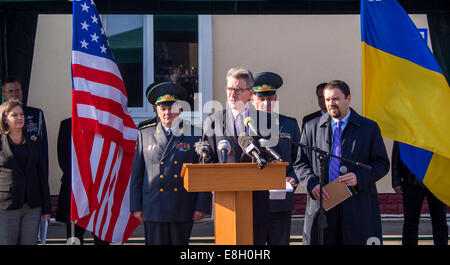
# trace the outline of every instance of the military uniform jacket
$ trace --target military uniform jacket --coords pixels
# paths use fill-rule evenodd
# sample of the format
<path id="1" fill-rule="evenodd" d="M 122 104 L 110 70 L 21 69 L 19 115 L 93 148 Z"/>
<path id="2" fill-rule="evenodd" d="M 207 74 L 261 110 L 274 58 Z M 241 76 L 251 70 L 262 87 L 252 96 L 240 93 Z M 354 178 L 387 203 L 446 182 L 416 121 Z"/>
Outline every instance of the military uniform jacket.
<path id="1" fill-rule="evenodd" d="M 294 170 L 292 166 L 296 159 L 297 155 L 298 148 L 295 146 L 285 141 L 280 139 L 285 139 L 297 143 L 300 141 L 300 132 L 297 120 L 294 118 L 288 117 L 283 115 L 279 115 L 278 121 L 280 130 L 279 138 L 280 136 L 279 146 L 281 150 L 280 154 L 283 161 L 290 163 L 286 168 L 286 177 L 293 177 L 298 185 L 299 181 Z M 286 192 L 286 199 L 282 200 L 270 200 L 270 212 L 291 212 L 294 208 L 294 192 Z"/>
<path id="2" fill-rule="evenodd" d="M 183 129 L 181 121 L 179 130 L 180 136 L 175 131 L 172 137 L 168 140 L 160 121 L 156 124 L 150 124 L 139 129 L 136 149 L 134 159 L 130 185 L 130 211 L 143 211 L 144 215 L 145 221 L 156 222 L 175 222 L 192 221 L 194 211 L 199 211 L 209 213 L 211 209 L 211 193 L 207 192 L 195 193 L 186 191 L 183 184 L 183 179 L 180 175 L 183 163 L 198 163 L 198 156 L 194 149 L 194 144 L 200 139 L 201 131 L 193 126 L 185 125 Z"/>
<path id="3" fill-rule="evenodd" d="M 25 126 L 26 131 L 29 135 L 33 135 L 39 138 L 42 148 L 44 156 L 44 160 L 48 169 L 48 143 L 46 125 L 43 111 L 41 109 L 27 106 L 24 106 L 23 108 L 25 119 L 25 123 L 24 128 Z"/>

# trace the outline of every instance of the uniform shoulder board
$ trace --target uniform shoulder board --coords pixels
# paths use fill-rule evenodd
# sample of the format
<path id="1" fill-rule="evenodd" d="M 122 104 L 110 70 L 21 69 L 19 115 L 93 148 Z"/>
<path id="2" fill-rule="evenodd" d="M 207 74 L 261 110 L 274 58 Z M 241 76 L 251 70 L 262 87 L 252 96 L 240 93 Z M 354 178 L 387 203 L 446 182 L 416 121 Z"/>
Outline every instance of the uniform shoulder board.
<path id="1" fill-rule="evenodd" d="M 157 120 L 155 116 L 154 118 L 151 118 L 143 121 L 138 124 L 138 129 L 142 129 L 142 128 L 157 124 Z"/>
<path id="2" fill-rule="evenodd" d="M 150 127 L 157 125 L 157 123 L 155 122 L 153 123 L 146 124 L 144 125 L 139 127 L 138 129 L 140 130 Z"/>

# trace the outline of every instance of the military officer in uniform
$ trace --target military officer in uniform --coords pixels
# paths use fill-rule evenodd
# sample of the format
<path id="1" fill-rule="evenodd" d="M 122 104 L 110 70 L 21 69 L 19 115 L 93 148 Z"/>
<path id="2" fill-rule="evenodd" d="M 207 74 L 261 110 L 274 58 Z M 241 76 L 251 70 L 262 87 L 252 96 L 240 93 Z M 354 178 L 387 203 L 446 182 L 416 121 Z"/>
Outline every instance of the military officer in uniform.
<path id="1" fill-rule="evenodd" d="M 267 233 L 267 239 L 266 243 L 269 245 L 288 245 L 290 240 L 290 236 L 291 218 L 294 207 L 294 192 L 287 192 L 285 199 L 269 199 L 269 225 Z M 252 98 L 252 103 L 257 110 L 264 111 L 270 113 L 273 111 L 271 103 L 277 101 L 277 90 L 282 86 L 283 82 L 282 78 L 278 74 L 271 72 L 262 72 L 255 75 L 255 82 L 253 88 L 254 92 Z M 297 155 L 297 147 L 281 140 L 280 139 L 279 144 L 282 160 L 290 164 L 286 169 L 286 182 L 289 182 L 294 189 L 298 186 L 299 181 L 292 167 Z M 300 132 L 297 120 L 293 118 L 279 114 L 275 121 L 279 129 L 279 137 L 295 142 L 299 142 L 300 138 Z"/>
<path id="2" fill-rule="evenodd" d="M 202 131 L 178 119 L 181 111 L 178 105 L 173 103 L 186 99 L 186 93 L 184 89 L 175 83 L 165 82 L 154 87 L 148 95 L 148 99 L 155 107 L 159 121 L 142 127 L 139 130 L 130 186 L 130 209 L 134 216 L 143 221 L 146 228 L 146 242 L 152 245 L 188 245 L 194 221 L 204 218 L 211 210 L 211 192 L 194 193 L 187 192 L 183 185 L 183 180 L 180 176 L 183 163 L 196 163 L 199 159 L 194 149 L 194 145 L 200 138 Z"/>
<path id="3" fill-rule="evenodd" d="M 48 169 L 48 143 L 46 125 L 43 112 L 41 109 L 23 105 L 23 110 L 25 119 L 25 123 L 24 127 L 26 131 L 29 135 L 38 137 L 41 143 L 45 161 L 47 167 Z M 23 104 L 23 93 L 21 84 L 20 80 L 16 77 L 6 77 L 2 82 L 2 96 L 5 101 L 14 99 L 19 101 Z"/>
<path id="4" fill-rule="evenodd" d="M 138 129 L 143 128 L 141 127 L 151 124 L 159 122 L 157 116 L 154 117 L 150 118 L 146 120 L 139 122 L 138 127 Z M 148 99 L 149 94 L 152 88 L 153 88 L 159 83 L 155 82 L 154 82 L 147 87 L 145 95 L 146 95 L 147 99 Z M 156 114 L 156 109 L 154 105 L 153 106 L 154 111 Z"/>

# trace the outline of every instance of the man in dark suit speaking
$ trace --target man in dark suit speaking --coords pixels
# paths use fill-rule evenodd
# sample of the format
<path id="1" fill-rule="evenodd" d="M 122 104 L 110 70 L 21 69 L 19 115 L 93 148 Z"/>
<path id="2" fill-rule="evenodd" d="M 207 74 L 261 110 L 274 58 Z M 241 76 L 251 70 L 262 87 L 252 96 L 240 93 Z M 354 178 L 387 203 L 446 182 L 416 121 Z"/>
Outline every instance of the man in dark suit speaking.
<path id="1" fill-rule="evenodd" d="M 258 130 L 263 130 L 270 127 L 262 128 L 259 118 L 265 118 L 269 119 L 266 113 L 260 115 L 259 111 L 255 110 L 249 102 L 253 93 L 254 78 L 250 71 L 240 67 L 229 69 L 226 77 L 227 83 L 225 88 L 227 96 L 227 105 L 226 109 L 218 110 L 206 118 L 204 123 L 203 140 L 208 142 L 213 152 L 210 163 L 225 163 L 224 158 L 229 163 L 251 162 L 248 156 L 246 156 L 239 144 L 238 140 L 238 136 L 252 133 L 244 126 L 244 118 L 251 117 L 256 122 Z M 269 207 L 268 196 L 268 191 L 253 191 L 253 240 L 255 245 L 264 245 L 268 226 L 268 211 Z M 229 154 L 225 157 L 222 157 L 218 144 L 223 140 L 228 141 L 230 148 Z M 278 136 L 278 129 L 275 125 L 270 128 L 270 134 Z"/>
<path id="2" fill-rule="evenodd" d="M 337 179 L 358 192 L 326 213 L 327 227 L 324 231 L 324 245 L 360 245 L 374 242 L 381 243 L 382 238 L 381 219 L 376 186 L 376 182 L 386 175 L 389 170 L 389 160 L 379 127 L 376 122 L 359 115 L 354 109 L 350 108 L 351 97 L 348 85 L 344 81 L 336 80 L 328 83 L 324 89 L 325 100 L 328 113 L 307 122 L 301 136 L 300 143 L 330 152 L 337 156 L 367 164 L 371 166 L 371 171 L 351 165 L 345 164 L 349 172 L 340 176 L 340 166 L 345 165 L 335 158 L 325 160 L 324 177 L 324 185 Z M 307 193 L 307 203 L 305 215 L 303 238 L 303 244 L 316 244 L 320 243 L 318 236 L 319 188 L 320 164 L 317 153 L 301 148 L 298 153 L 294 167 L 301 184 Z M 329 199 L 329 194 L 324 190 L 324 200 Z"/>

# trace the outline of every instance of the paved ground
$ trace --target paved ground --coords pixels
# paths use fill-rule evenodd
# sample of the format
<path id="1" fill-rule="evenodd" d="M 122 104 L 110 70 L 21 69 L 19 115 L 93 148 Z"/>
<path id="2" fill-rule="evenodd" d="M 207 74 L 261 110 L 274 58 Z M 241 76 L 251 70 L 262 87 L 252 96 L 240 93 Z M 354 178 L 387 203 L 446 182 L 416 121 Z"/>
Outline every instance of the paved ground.
<path id="1" fill-rule="evenodd" d="M 382 217 L 383 243 L 386 245 L 400 245 L 403 220 L 402 216 L 387 216 Z M 212 220 L 208 219 L 194 224 L 191 240 L 191 244 L 214 244 L 214 228 Z M 48 232 L 48 244 L 66 244 L 65 233 L 65 224 L 57 222 L 53 222 L 49 225 Z M 428 215 L 423 215 L 419 227 L 419 245 L 433 245 L 432 237 L 431 220 Z M 294 216 L 292 220 L 291 229 L 291 244 L 301 244 L 301 236 L 303 228 L 303 216 Z M 144 229 L 143 225 L 139 225 L 135 232 L 126 244 L 144 244 Z M 92 244 L 92 236 L 90 232 L 85 233 L 85 241 L 87 245 Z M 450 215 L 446 218 L 450 224 Z"/>

